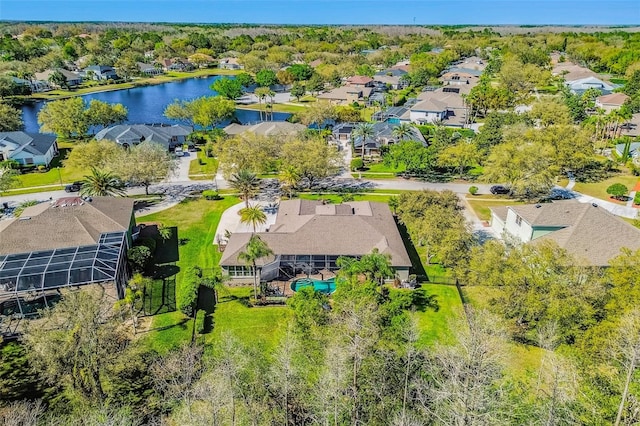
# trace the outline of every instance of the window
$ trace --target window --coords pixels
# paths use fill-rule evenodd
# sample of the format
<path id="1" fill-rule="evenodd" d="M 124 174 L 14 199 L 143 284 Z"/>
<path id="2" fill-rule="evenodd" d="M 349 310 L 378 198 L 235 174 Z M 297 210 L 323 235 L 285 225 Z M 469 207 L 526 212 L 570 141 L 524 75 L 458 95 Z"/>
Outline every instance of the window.
<path id="1" fill-rule="evenodd" d="M 24 161 L 26 165 L 30 165 L 34 164 L 34 162 L 33 158 L 25 158 Z"/>
<path id="2" fill-rule="evenodd" d="M 232 277 L 248 277 L 253 276 L 251 270 L 251 268 L 246 266 L 229 266 L 229 275 Z"/>
<path id="3" fill-rule="evenodd" d="M 522 218 L 518 215 L 516 215 L 516 220 L 515 218 L 516 225 L 521 226 L 522 220 Z"/>

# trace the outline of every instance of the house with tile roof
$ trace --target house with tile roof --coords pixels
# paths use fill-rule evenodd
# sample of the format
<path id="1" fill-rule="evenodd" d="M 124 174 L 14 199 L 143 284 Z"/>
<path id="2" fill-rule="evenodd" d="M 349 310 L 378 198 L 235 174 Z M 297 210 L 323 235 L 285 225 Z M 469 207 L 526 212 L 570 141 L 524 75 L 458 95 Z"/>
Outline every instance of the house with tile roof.
<path id="1" fill-rule="evenodd" d="M 14 160 L 23 166 L 36 166 L 40 165 L 49 166 L 52 160 L 58 153 L 57 139 L 55 135 L 51 135 L 36 133 L 28 133 L 19 131 L 13 132 L 0 132 L 0 161 Z"/>
<path id="2" fill-rule="evenodd" d="M 367 100 L 373 91 L 372 87 L 346 85 L 339 87 L 318 95 L 316 98 L 330 101 L 337 104 L 343 104 Z"/>
<path id="3" fill-rule="evenodd" d="M 133 233 L 137 231 L 133 208 L 134 200 L 122 197 L 101 197 L 81 198 L 74 195 L 24 208 L 21 217 L 0 221 L 0 316 L 15 316 L 24 317 L 35 314 L 60 298 L 64 291 L 96 287 L 115 300 L 124 297 L 124 289 L 129 276 L 126 254 L 132 243 Z"/>
<path id="4" fill-rule="evenodd" d="M 491 226 L 495 233 L 516 242 L 537 244 L 542 241 L 551 240 L 571 254 L 593 266 L 606 267 L 611 259 L 620 254 L 622 247 L 634 250 L 640 249 L 640 230 L 595 204 L 581 203 L 574 200 L 564 200 L 550 203 L 496 207 L 491 207 Z"/>
<path id="5" fill-rule="evenodd" d="M 348 78 L 347 80 L 347 84 L 358 87 L 372 87 L 374 79 L 370 77 L 366 76 L 356 75 L 358 76 L 353 76 Z"/>
<path id="6" fill-rule="evenodd" d="M 436 123 L 440 122 L 446 126 L 453 127 L 463 127 L 467 124 L 468 109 L 462 96 L 465 91 L 464 87 L 452 86 L 447 86 L 436 90 L 423 92 L 418 97 L 418 102 L 409 109 L 399 120 L 422 124 Z"/>
<path id="7" fill-rule="evenodd" d="M 219 59 L 219 68 L 223 69 L 236 70 L 240 70 L 245 69 L 243 65 L 239 63 L 238 59 L 233 57 L 228 57 L 224 58 Z"/>
<path id="8" fill-rule="evenodd" d="M 256 233 L 270 247 L 274 255 L 258 260 L 259 272 L 262 281 L 295 277 L 298 273 L 314 274 L 322 270 L 337 271 L 336 259 L 341 256 L 360 257 L 376 249 L 381 253 L 390 256 L 392 266 L 395 270 L 398 278 L 404 280 L 408 278 L 411 262 L 393 217 L 386 203 L 364 201 L 339 204 L 326 204 L 318 200 L 296 200 L 281 201 L 274 224 L 264 232 Z M 252 233 L 232 233 L 219 262 L 224 271 L 232 280 L 250 282 L 253 278 L 251 270 L 239 257 L 251 237 Z"/>
<path id="9" fill-rule="evenodd" d="M 581 79 L 566 81 L 565 84 L 571 91 L 575 93 L 580 94 L 584 93 L 587 89 L 596 89 L 600 91 L 604 94 L 609 94 L 615 89 L 619 86 L 605 81 L 599 78 L 595 77 L 586 77 Z"/>
<path id="10" fill-rule="evenodd" d="M 373 137 L 367 138 L 365 142 L 365 155 L 377 154 L 383 146 L 392 145 L 399 142 L 399 139 L 393 134 L 394 130 L 400 124 L 387 121 L 388 122 L 378 122 L 372 123 L 373 133 Z M 347 141 L 352 143 L 355 150 L 359 153 L 362 148 L 363 141 L 361 137 L 352 138 L 352 133 L 357 127 L 358 123 L 340 123 L 332 128 L 332 139 L 336 141 Z M 427 147 L 427 142 L 422 134 L 417 128 L 411 126 L 412 135 L 404 138 L 407 140 L 413 140 L 421 143 Z"/>
<path id="11" fill-rule="evenodd" d="M 146 141 L 157 143 L 167 148 L 167 150 L 173 150 L 176 146 L 180 146 L 187 143 L 187 136 L 193 132 L 193 128 L 189 126 L 181 125 L 151 124 L 119 124 L 103 129 L 95 135 L 95 140 L 107 140 L 114 141 L 122 146 L 127 147 Z"/>
<path id="12" fill-rule="evenodd" d="M 67 86 L 70 87 L 75 87 L 79 86 L 82 82 L 82 78 L 79 73 L 67 70 L 63 68 L 58 68 L 54 69 L 51 69 L 41 72 L 33 74 L 36 80 L 47 81 L 53 86 L 56 84 L 52 82 L 49 79 L 52 74 L 57 71 L 61 73 L 65 77 Z"/>
<path id="13" fill-rule="evenodd" d="M 613 93 L 601 96 L 595 99 L 595 104 L 596 108 L 602 108 L 608 113 L 614 110 L 620 109 L 629 98 L 630 97 L 623 93 Z"/>
<path id="14" fill-rule="evenodd" d="M 223 129 L 226 134 L 230 136 L 238 135 L 247 132 L 265 136 L 294 136 L 299 134 L 307 128 L 306 126 L 296 123 L 291 123 L 284 121 L 280 122 L 272 121 L 266 121 L 251 125 L 244 125 L 233 123 L 227 126 Z"/>

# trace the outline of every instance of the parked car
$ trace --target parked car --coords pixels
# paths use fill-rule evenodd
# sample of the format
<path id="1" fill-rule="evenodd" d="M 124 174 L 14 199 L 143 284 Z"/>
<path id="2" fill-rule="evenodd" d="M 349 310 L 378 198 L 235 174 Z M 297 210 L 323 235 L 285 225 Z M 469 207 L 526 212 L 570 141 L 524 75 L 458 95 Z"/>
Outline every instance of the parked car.
<path id="1" fill-rule="evenodd" d="M 77 181 L 65 186 L 65 191 L 69 193 L 74 192 L 79 192 L 82 186 L 82 182 Z"/>
<path id="2" fill-rule="evenodd" d="M 511 193 L 510 189 L 502 185 L 495 185 L 490 188 L 490 192 L 495 195 L 502 195 Z"/>

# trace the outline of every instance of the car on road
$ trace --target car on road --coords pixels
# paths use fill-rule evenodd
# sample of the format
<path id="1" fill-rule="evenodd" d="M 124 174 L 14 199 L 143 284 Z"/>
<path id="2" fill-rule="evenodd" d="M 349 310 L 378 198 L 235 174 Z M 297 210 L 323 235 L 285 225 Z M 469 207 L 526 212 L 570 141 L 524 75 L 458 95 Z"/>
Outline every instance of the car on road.
<path id="1" fill-rule="evenodd" d="M 82 186 L 82 182 L 77 181 L 65 186 L 65 191 L 69 193 L 74 192 L 79 192 Z"/>
<path id="2" fill-rule="evenodd" d="M 491 186 L 490 191 L 492 194 L 497 195 L 502 195 L 511 193 L 510 189 L 502 185 L 493 185 L 495 186 Z"/>

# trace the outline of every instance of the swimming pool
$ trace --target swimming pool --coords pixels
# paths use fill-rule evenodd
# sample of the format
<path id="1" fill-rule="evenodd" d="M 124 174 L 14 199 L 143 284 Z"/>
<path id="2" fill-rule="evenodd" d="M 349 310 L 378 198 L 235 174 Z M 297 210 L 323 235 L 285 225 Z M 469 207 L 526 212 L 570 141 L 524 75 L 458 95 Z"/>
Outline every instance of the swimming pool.
<path id="1" fill-rule="evenodd" d="M 299 289 L 303 287 L 313 286 L 314 290 L 327 294 L 331 294 L 336 290 L 335 277 L 325 280 L 316 280 L 308 278 L 301 278 L 293 280 L 290 285 L 291 289 L 295 292 Z"/>

